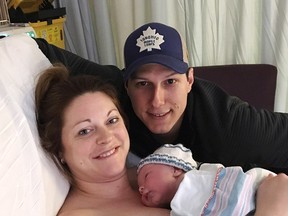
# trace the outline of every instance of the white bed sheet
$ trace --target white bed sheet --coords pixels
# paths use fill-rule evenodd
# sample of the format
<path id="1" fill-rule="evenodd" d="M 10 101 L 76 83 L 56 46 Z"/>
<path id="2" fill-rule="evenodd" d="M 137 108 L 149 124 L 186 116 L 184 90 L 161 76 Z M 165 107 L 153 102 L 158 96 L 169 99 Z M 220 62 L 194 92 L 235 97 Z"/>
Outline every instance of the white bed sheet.
<path id="1" fill-rule="evenodd" d="M 51 160 L 47 158 L 40 147 L 34 112 L 34 91 L 37 74 L 51 65 L 49 61 L 38 48 L 37 43 L 27 35 L 23 34 L 9 37 L 0 40 L 0 174 L 0 215 L 21 215 L 50 216 L 55 215 L 61 206 L 69 190 L 69 184 L 59 172 Z"/>

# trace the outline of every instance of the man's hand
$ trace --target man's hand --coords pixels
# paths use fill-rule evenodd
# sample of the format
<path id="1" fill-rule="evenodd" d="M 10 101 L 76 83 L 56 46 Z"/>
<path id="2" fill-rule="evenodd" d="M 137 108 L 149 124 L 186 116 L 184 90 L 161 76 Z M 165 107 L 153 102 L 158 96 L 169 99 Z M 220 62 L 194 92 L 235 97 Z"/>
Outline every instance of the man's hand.
<path id="1" fill-rule="evenodd" d="M 288 176 L 285 174 L 279 174 L 275 176 L 274 176 L 270 174 L 260 185 L 257 192 L 256 203 L 256 209 L 255 216 L 288 216 Z"/>

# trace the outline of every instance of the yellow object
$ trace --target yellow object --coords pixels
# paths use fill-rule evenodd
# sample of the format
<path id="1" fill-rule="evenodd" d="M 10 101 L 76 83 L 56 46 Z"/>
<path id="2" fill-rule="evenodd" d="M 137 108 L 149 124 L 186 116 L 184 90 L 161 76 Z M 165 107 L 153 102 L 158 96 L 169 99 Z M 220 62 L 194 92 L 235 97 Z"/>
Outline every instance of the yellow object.
<path id="1" fill-rule="evenodd" d="M 8 8 L 11 8 L 12 6 L 16 9 L 18 7 L 20 7 L 24 13 L 30 13 L 38 11 L 40 4 L 41 6 L 42 0 L 8 0 L 7 2 L 8 4 Z"/>
<path id="2" fill-rule="evenodd" d="M 46 21 L 39 21 L 34 23 L 30 22 L 29 21 L 30 26 L 32 26 L 36 34 L 36 37 L 39 38 L 43 38 L 49 43 L 64 49 L 65 48 L 64 41 L 64 33 L 63 26 L 65 19 L 66 18 L 60 18 L 56 19 L 53 19 L 51 24 L 47 24 L 49 23 Z"/>

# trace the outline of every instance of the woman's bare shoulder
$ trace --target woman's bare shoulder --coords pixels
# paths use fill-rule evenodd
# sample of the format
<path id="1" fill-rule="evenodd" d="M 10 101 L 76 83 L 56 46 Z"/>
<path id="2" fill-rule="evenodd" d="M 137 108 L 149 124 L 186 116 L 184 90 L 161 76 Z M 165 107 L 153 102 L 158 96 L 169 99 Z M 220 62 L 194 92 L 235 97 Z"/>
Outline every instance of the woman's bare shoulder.
<path id="1" fill-rule="evenodd" d="M 94 209 L 76 209 L 78 210 L 74 210 L 62 212 L 58 213 L 57 216 L 103 216 L 103 214 Z"/>

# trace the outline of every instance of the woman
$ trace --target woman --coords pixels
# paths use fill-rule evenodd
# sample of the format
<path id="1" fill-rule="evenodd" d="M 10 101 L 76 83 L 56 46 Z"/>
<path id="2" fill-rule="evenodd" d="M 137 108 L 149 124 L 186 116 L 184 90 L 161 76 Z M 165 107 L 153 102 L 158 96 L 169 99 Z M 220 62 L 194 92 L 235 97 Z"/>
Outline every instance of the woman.
<path id="1" fill-rule="evenodd" d="M 58 167 L 69 180 L 71 184 L 71 188 L 67 197 L 58 215 L 169 215 L 169 211 L 165 209 L 147 208 L 142 205 L 137 191 L 133 191 L 129 184 L 126 172 L 125 163 L 129 148 L 129 137 L 122 117 L 123 114 L 116 99 L 116 94 L 111 86 L 101 82 L 96 77 L 85 76 L 70 78 L 67 70 L 60 66 L 56 66 L 42 73 L 39 79 L 36 89 L 36 108 L 37 124 L 43 148 L 52 158 Z"/>
<path id="2" fill-rule="evenodd" d="M 58 216 L 89 215 L 118 215 L 140 215 L 169 215 L 169 210 L 158 208 L 150 208 L 142 205 L 140 195 L 132 189 L 128 181 L 125 163 L 129 148 L 129 137 L 125 125 L 124 117 L 116 98 L 116 94 L 111 86 L 102 82 L 94 76 L 69 77 L 68 72 L 64 67 L 57 65 L 47 70 L 40 76 L 35 90 L 37 126 L 41 140 L 42 147 L 53 160 L 59 169 L 67 178 L 72 185 L 62 208 L 58 211 Z M 270 183 L 268 190 L 264 187 L 261 198 L 256 201 L 262 211 L 260 215 L 264 216 L 267 208 L 267 193 L 272 191 L 279 186 Z M 285 203 L 279 207 L 271 202 L 268 209 L 285 211 Z M 281 201 L 287 199 L 280 197 Z"/>

